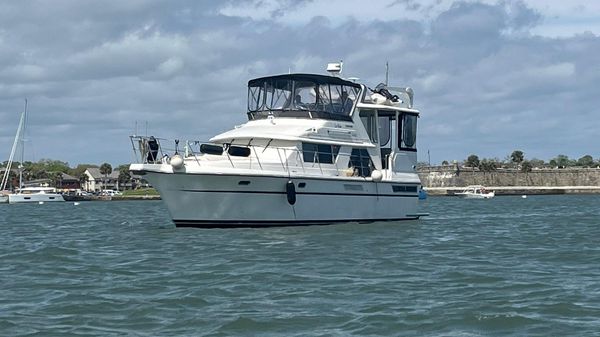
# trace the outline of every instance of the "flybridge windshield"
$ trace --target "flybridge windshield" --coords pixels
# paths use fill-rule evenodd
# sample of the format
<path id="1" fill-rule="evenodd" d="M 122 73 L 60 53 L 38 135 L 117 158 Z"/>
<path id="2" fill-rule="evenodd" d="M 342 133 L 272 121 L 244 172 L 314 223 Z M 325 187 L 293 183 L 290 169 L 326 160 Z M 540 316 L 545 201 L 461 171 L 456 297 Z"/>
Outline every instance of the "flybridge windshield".
<path id="1" fill-rule="evenodd" d="M 265 118 L 270 115 L 285 117 L 319 118 L 339 120 L 351 120 L 350 114 L 360 91 L 360 85 L 335 77 L 316 75 L 293 74 L 261 78 L 250 81 L 248 85 L 248 113 L 249 119 Z"/>

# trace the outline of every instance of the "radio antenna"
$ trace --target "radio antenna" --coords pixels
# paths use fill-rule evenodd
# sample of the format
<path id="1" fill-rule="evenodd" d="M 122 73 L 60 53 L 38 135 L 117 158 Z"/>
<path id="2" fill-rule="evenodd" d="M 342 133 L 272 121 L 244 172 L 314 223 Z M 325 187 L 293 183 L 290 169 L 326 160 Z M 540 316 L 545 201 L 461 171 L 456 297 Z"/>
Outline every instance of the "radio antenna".
<path id="1" fill-rule="evenodd" d="M 386 61 L 386 70 L 385 81 L 385 85 L 388 86 L 389 72 L 389 63 L 390 62 Z"/>

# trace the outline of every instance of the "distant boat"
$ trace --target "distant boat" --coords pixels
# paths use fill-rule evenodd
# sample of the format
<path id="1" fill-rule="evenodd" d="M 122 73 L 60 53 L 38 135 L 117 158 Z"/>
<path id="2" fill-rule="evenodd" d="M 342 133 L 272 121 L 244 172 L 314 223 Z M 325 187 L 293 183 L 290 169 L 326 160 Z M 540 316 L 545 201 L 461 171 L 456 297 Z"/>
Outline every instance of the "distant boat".
<path id="1" fill-rule="evenodd" d="M 8 195 L 8 203 L 18 203 L 35 202 L 39 203 L 48 202 L 52 202 L 65 201 L 62 195 L 58 193 L 56 193 L 56 189 L 52 187 L 25 187 L 20 189 L 18 193 Z"/>
<path id="2" fill-rule="evenodd" d="M 470 185 L 465 188 L 462 192 L 456 193 L 454 194 L 457 196 L 470 199 L 490 199 L 494 197 L 496 192 L 492 191 L 488 191 L 484 186 L 478 185 Z"/>
<path id="3" fill-rule="evenodd" d="M 426 191 L 421 187 L 419 190 L 418 194 L 418 198 L 419 200 L 423 200 L 427 199 L 428 196 Z"/>
<path id="4" fill-rule="evenodd" d="M 24 157 L 24 136 L 27 117 L 27 100 L 25 100 L 25 108 L 21 116 L 19 126 L 15 138 L 9 159 L 7 167 L 0 186 L 0 190 L 4 190 L 6 187 L 11 168 L 18 143 L 21 142 L 21 152 L 19 170 L 19 188 L 17 193 L 4 194 L 8 203 L 18 203 L 35 202 L 39 203 L 48 202 L 64 201 L 64 200 L 61 194 L 56 193 L 56 189 L 51 187 L 23 187 L 23 167 L 22 165 Z M 3 197 L 0 201 L 1 201 L 5 198 Z"/>

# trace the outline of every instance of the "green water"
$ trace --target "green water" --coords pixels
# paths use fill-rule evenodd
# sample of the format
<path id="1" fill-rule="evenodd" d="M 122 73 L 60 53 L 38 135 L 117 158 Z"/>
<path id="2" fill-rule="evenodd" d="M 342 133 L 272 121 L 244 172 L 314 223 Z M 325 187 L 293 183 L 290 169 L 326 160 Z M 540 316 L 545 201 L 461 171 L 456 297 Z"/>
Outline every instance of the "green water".
<path id="1" fill-rule="evenodd" d="M 600 334 L 600 196 L 562 196 L 498 197 L 491 200 L 465 200 L 447 197 L 431 198 L 421 203 L 421 211 L 432 213 L 426 220 L 406 222 L 282 228 L 211 230 L 173 228 L 164 206 L 158 201 L 65 203 L 37 205 L 0 205 L 0 335 L 5 336 L 314 336 L 589 336 Z"/>

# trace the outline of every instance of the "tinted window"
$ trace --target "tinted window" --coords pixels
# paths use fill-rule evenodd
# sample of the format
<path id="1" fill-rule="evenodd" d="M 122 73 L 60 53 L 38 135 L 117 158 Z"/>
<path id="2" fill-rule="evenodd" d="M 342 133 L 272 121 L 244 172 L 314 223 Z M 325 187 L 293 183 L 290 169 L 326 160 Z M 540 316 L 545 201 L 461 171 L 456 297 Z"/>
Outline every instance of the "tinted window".
<path id="1" fill-rule="evenodd" d="M 339 151 L 339 146 L 335 146 L 324 144 L 302 143 L 303 157 L 304 162 L 324 163 L 330 164 L 334 163 L 336 158 Z"/>
<path id="2" fill-rule="evenodd" d="M 403 120 L 403 126 L 402 139 L 403 147 L 408 148 L 414 148 L 416 143 L 417 118 L 416 115 L 405 114 Z"/>
<path id="3" fill-rule="evenodd" d="M 379 130 L 379 143 L 383 146 L 387 145 L 390 140 L 390 117 L 384 116 L 378 118 Z"/>
<path id="4" fill-rule="evenodd" d="M 374 143 L 378 144 L 378 135 L 375 121 L 375 112 L 372 110 L 361 110 L 360 113 L 360 117 L 363 124 L 369 136 L 370 140 Z"/>

